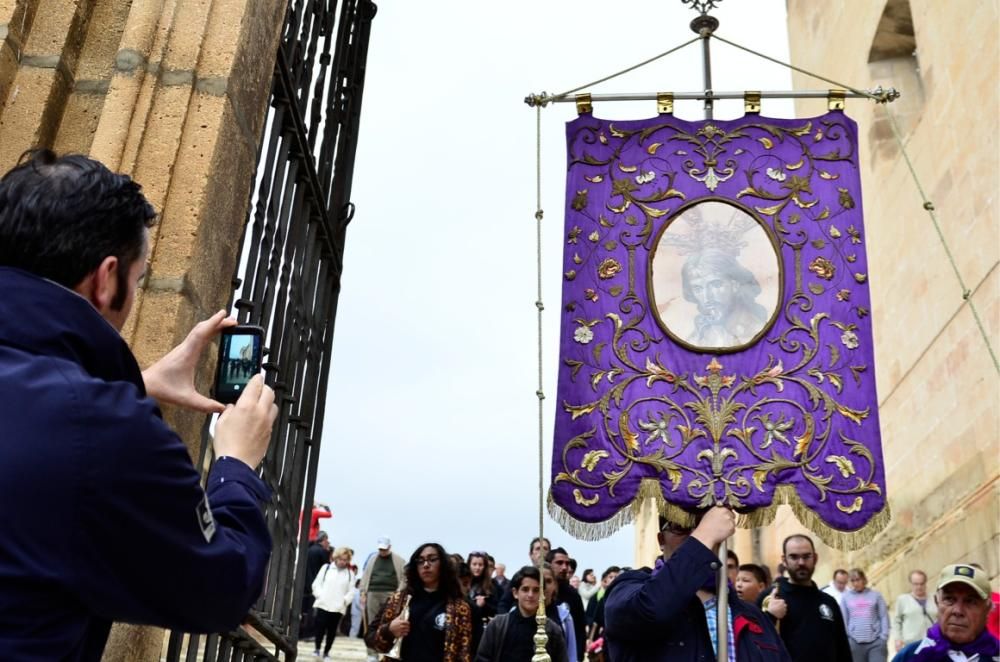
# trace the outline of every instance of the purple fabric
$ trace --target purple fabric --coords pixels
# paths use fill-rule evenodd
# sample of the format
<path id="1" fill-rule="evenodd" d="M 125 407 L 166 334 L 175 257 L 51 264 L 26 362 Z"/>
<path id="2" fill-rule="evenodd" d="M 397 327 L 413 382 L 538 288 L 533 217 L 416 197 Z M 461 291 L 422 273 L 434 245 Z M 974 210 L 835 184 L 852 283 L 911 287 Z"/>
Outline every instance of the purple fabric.
<path id="1" fill-rule="evenodd" d="M 979 659 L 984 661 L 992 659 L 1000 653 L 1000 642 L 989 632 L 985 630 L 972 642 L 962 645 L 956 645 L 947 640 L 941 631 L 939 624 L 934 624 L 928 631 L 925 640 L 918 647 L 914 656 L 910 658 L 912 662 L 936 662 L 949 660 L 948 651 L 953 650 L 960 651 L 968 657 L 979 654 Z M 931 641 L 931 645 L 926 645 Z"/>
<path id="2" fill-rule="evenodd" d="M 638 121 L 606 121 L 585 114 L 567 124 L 568 169 L 561 320 L 561 345 L 551 491 L 555 504 L 581 523 L 602 523 L 631 505 L 644 478 L 658 481 L 666 501 L 691 512 L 719 502 L 745 513 L 771 505 L 778 484 L 791 486 L 805 505 L 833 530 L 856 531 L 886 505 L 875 385 L 870 307 L 855 123 L 839 111 L 815 118 L 786 120 L 748 116 L 738 120 L 685 122 L 667 115 Z"/>

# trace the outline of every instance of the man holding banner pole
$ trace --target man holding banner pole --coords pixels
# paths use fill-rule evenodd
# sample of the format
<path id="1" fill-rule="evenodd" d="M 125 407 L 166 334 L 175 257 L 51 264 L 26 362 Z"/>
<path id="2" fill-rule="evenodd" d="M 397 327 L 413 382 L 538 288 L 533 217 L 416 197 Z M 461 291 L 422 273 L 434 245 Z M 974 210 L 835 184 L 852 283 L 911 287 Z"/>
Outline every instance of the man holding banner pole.
<path id="1" fill-rule="evenodd" d="M 663 552 L 654 569 L 629 570 L 618 577 L 606 594 L 606 639 L 611 659 L 620 662 L 651 660 L 698 660 L 716 657 L 719 638 L 715 630 L 717 607 L 717 576 L 724 565 L 716 554 L 719 547 L 735 532 L 735 512 L 719 506 L 707 510 L 693 530 L 661 518 L 657 540 Z M 728 597 L 726 650 L 724 659 L 734 662 L 765 661 L 791 661 L 773 625 L 758 609 L 732 596 Z"/>

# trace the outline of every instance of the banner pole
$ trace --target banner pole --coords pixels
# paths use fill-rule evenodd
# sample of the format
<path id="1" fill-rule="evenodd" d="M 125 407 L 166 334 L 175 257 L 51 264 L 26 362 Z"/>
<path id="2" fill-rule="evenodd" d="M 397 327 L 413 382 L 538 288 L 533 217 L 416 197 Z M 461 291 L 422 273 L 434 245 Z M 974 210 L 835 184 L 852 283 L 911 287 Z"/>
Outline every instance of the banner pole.
<path id="1" fill-rule="evenodd" d="M 723 540 L 719 549 L 719 555 L 721 562 L 717 584 L 717 662 L 728 662 L 728 581 L 727 570 L 728 540 Z"/>

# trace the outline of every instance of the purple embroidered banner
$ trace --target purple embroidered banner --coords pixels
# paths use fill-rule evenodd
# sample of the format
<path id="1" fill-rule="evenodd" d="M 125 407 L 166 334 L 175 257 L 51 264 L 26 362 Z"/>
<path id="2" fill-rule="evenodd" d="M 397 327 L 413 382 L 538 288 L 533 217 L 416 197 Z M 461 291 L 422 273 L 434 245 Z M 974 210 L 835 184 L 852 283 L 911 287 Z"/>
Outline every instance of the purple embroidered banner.
<path id="1" fill-rule="evenodd" d="M 565 528 L 578 537 L 601 538 L 632 519 L 639 496 L 652 496 L 672 519 L 691 522 L 691 513 L 719 502 L 744 513 L 743 525 L 758 526 L 769 522 L 778 503 L 790 503 L 801 521 L 829 543 L 848 548 L 860 546 L 888 522 L 874 375 L 870 310 L 855 123 L 838 111 L 817 118 L 786 120 L 749 115 L 738 120 L 685 122 L 668 115 L 637 121 L 607 121 L 583 114 L 567 125 L 568 168 L 561 345 L 550 510 Z"/>

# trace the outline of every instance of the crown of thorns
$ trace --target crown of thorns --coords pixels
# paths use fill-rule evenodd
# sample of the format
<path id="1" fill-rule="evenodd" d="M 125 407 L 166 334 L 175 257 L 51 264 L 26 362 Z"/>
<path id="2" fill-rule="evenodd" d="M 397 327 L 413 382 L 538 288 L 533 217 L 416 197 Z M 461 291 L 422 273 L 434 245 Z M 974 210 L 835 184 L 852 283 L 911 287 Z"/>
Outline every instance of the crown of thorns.
<path id="1" fill-rule="evenodd" d="M 755 221 L 745 213 L 735 208 L 727 219 L 709 220 L 697 209 L 692 208 L 682 213 L 676 221 L 685 223 L 690 230 L 686 231 L 665 232 L 661 241 L 666 245 L 676 247 L 679 255 L 690 255 L 710 251 L 737 257 L 748 243 L 743 236 L 756 225 Z"/>

